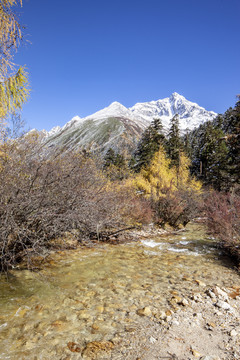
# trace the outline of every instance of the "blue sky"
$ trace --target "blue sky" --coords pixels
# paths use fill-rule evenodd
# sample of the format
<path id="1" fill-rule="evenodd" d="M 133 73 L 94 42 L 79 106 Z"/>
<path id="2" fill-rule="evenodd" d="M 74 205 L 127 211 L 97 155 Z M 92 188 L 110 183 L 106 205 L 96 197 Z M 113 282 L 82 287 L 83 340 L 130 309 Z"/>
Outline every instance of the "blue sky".
<path id="1" fill-rule="evenodd" d="M 26 64 L 30 77 L 32 92 L 28 103 L 24 105 L 22 115 L 28 127 L 48 130 L 57 125 L 62 126 L 74 116 L 84 117 L 108 105 L 114 101 L 119 101 L 128 108 L 138 102 L 157 100 L 168 96 L 173 92 L 177 92 L 207 109 L 222 113 L 229 107 L 235 104 L 236 94 L 240 93 L 240 24 L 239 20 L 240 8 L 240 0 L 127 0 L 72 0 L 68 2 L 57 0 L 24 0 L 20 13 L 20 22 L 27 27 L 25 31 L 25 44 L 19 49 L 14 61 L 22 65 Z"/>

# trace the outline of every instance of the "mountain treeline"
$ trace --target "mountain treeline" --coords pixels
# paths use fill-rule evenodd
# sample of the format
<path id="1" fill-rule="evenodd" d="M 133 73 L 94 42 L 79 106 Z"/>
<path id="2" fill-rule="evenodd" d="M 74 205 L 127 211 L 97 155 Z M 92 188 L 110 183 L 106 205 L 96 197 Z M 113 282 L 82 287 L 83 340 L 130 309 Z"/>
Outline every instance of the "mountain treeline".
<path id="1" fill-rule="evenodd" d="M 203 185 L 210 186 L 216 190 L 221 191 L 228 191 L 240 183 L 240 95 L 234 108 L 230 108 L 222 115 L 218 115 L 215 120 L 205 122 L 197 128 L 192 131 L 188 131 L 183 135 L 180 134 L 179 125 L 179 116 L 175 115 L 171 120 L 168 133 L 164 132 L 161 119 L 154 119 L 150 125 L 144 132 L 131 158 L 127 158 L 120 154 L 116 154 L 110 148 L 105 157 L 105 167 L 109 167 L 113 165 L 119 169 L 124 169 L 128 168 L 137 173 L 148 166 L 161 145 L 164 150 L 168 159 L 170 159 L 170 165 L 179 168 L 181 155 L 183 152 L 190 162 L 189 167 L 191 174 L 201 181 Z"/>
<path id="2" fill-rule="evenodd" d="M 134 181 L 137 190 L 150 200 L 156 223 L 163 226 L 167 223 L 173 226 L 185 225 L 197 213 L 206 216 L 209 232 L 220 240 L 220 245 L 240 260 L 240 253 L 239 249 L 240 241 L 240 96 L 238 95 L 235 107 L 229 109 L 222 115 L 218 115 L 215 120 L 206 122 L 194 130 L 187 132 L 182 136 L 180 135 L 178 114 L 171 121 L 170 128 L 167 134 L 162 131 L 161 119 L 155 119 L 143 134 L 132 157 L 128 162 L 128 166 L 135 175 Z M 119 171 L 120 166 L 115 164 Z M 126 160 L 124 166 L 126 170 Z"/>

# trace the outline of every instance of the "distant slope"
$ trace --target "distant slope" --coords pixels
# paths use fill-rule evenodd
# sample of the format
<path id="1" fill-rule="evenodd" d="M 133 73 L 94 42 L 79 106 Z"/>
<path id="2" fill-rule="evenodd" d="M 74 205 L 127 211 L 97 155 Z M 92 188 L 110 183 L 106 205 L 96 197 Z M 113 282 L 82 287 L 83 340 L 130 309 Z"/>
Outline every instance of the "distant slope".
<path id="1" fill-rule="evenodd" d="M 132 152 L 138 141 L 143 131 L 141 127 L 135 122 L 123 117 L 104 117 L 106 118 L 99 119 L 89 118 L 74 124 L 51 136 L 46 138 L 45 146 L 49 148 L 61 147 L 66 149 L 87 148 L 95 151 L 106 152 L 111 146 L 116 152 L 123 151 Z"/>
<path id="2" fill-rule="evenodd" d="M 139 103 L 128 109 L 116 101 L 107 107 L 85 118 L 75 117 L 61 128 L 57 127 L 53 128 L 50 132 L 43 131 L 45 147 L 50 151 L 56 148 L 72 149 L 81 148 L 87 148 L 105 153 L 111 147 L 117 152 L 126 152 L 131 153 L 134 149 L 143 131 L 151 122 L 155 118 L 161 118 L 165 130 L 169 129 L 170 120 L 174 115 L 179 114 L 180 122 L 180 128 L 183 132 L 187 129 L 191 130 L 203 123 L 209 120 L 213 120 L 218 114 L 206 110 L 195 103 L 189 101 L 177 93 L 173 93 L 170 97 L 160 100 L 143 103 Z"/>

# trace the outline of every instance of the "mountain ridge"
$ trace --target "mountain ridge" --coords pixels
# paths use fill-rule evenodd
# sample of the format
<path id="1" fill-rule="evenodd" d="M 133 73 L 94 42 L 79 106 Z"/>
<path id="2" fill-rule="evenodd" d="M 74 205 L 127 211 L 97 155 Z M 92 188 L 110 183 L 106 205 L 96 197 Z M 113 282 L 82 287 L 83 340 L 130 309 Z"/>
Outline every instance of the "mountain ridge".
<path id="1" fill-rule="evenodd" d="M 142 133 L 150 124 L 154 118 L 161 118 L 163 127 L 166 132 L 169 128 L 171 118 L 178 113 L 180 129 L 183 133 L 187 129 L 192 130 L 207 121 L 212 120 L 218 115 L 215 112 L 207 110 L 197 104 L 186 99 L 185 97 L 174 92 L 170 97 L 153 101 L 141 103 L 136 103 L 133 107 L 127 108 L 119 102 L 115 101 L 108 106 L 94 113 L 83 118 L 75 116 L 62 127 L 55 127 L 48 132 L 42 131 L 44 141 L 46 146 L 53 149 L 57 146 L 63 146 L 69 149 L 74 149 L 78 147 L 86 147 L 92 150 L 98 149 L 102 152 L 106 152 L 111 147 L 118 152 L 126 151 L 132 152 L 138 141 Z"/>

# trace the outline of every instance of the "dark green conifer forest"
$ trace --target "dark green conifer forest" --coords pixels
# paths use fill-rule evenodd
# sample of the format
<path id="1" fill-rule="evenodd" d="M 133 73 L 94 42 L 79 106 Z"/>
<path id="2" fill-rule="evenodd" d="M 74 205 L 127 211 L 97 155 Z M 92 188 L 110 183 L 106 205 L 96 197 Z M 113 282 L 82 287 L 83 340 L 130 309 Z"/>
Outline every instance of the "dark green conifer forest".
<path id="1" fill-rule="evenodd" d="M 187 135 L 184 136 L 185 143 L 188 142 L 188 147 L 187 152 L 190 153 L 191 163 L 191 170 L 193 174 L 203 181 L 204 185 L 209 185 L 213 187 L 218 191 L 223 190 L 228 191 L 233 187 L 240 183 L 240 106 L 239 95 L 238 100 L 234 108 L 228 109 L 223 115 L 219 115 L 213 122 L 207 122 Z"/>

